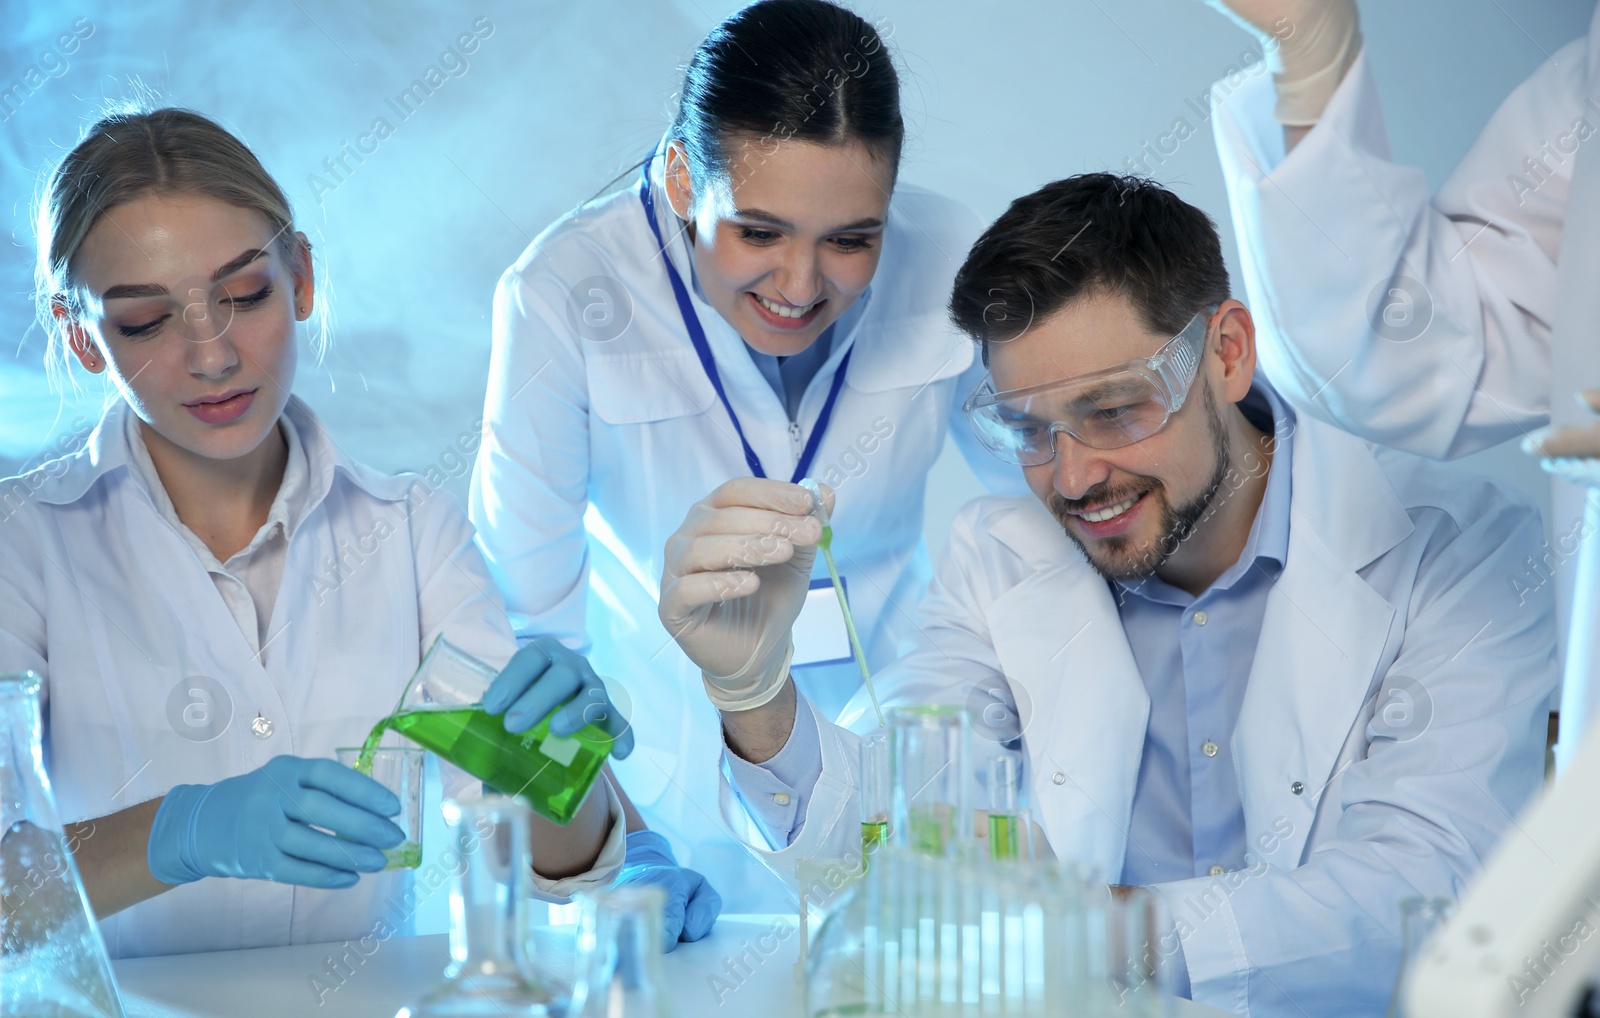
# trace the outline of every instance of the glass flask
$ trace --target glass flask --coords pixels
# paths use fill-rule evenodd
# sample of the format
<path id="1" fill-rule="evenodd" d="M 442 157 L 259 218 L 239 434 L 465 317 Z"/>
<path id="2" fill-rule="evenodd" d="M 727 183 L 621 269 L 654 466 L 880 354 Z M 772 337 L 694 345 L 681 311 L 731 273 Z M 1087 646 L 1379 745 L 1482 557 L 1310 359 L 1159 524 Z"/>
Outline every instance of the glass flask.
<path id="1" fill-rule="evenodd" d="M 1446 897 L 1409 897 L 1400 902 L 1401 918 L 1401 956 L 1399 969 L 1385 1018 L 1407 1018 L 1403 998 L 1407 977 L 1419 957 L 1428 938 L 1454 911 L 1456 902 Z"/>
<path id="2" fill-rule="evenodd" d="M 970 732 L 967 710 L 953 706 L 893 707 L 889 712 L 892 801 L 890 836 L 894 843 L 908 845 L 929 856 L 958 857 L 970 851 L 972 839 Z"/>
<path id="3" fill-rule="evenodd" d="M 590 723 L 568 738 L 550 734 L 550 715 L 526 732 L 517 735 L 506 731 L 502 717 L 483 711 L 482 698 L 499 672 L 440 637 L 435 640 L 406 687 L 394 712 L 377 723 L 362 746 L 364 756 L 376 750 L 385 731 L 393 730 L 477 778 L 497 792 L 523 797 L 538 813 L 558 824 L 570 823 L 603 766 L 614 742 L 609 734 Z"/>
<path id="4" fill-rule="evenodd" d="M 563 1014 L 558 1001 L 535 979 L 524 948 L 532 879 L 529 809 L 518 799 L 488 794 L 478 800 L 445 800 L 444 813 L 460 858 L 450 893 L 451 961 L 440 984 L 415 1003 L 400 1010 L 395 1018 L 466 1018 L 470 1016 L 514 1016 L 518 1018 L 543 1018 Z"/>
<path id="5" fill-rule="evenodd" d="M 42 683 L 38 675 L 30 672 L 0 674 L 0 1014 L 50 1018 L 119 1018 L 123 1015 L 108 958 L 62 827 L 58 824 L 50 785 L 43 766 L 38 694 Z"/>
<path id="6" fill-rule="evenodd" d="M 661 968 L 664 895 L 659 886 L 627 885 L 582 896 L 578 935 L 577 980 L 568 1014 L 572 1018 L 669 1018 L 672 1014 Z"/>

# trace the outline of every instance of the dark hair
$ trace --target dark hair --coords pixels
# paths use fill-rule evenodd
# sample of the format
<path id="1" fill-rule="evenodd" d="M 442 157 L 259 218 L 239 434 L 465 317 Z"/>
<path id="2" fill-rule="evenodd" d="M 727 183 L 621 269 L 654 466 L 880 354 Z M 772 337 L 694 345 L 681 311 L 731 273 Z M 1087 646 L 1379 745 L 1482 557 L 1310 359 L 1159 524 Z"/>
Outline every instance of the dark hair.
<path id="1" fill-rule="evenodd" d="M 1204 213 L 1148 179 L 1093 172 L 1056 181 L 1016 201 L 979 237 L 956 276 L 949 308 L 953 322 L 979 343 L 987 364 L 990 343 L 1015 338 L 1034 322 L 1045 320 L 1075 300 L 1110 292 L 1128 298 L 1141 321 L 1153 331 L 1175 336 L 1198 311 L 1221 304 L 1230 296 L 1228 275 L 1215 226 Z"/>
<path id="2" fill-rule="evenodd" d="M 855 13 L 823 0 L 759 0 L 722 21 L 699 46 L 686 71 L 671 137 L 684 143 L 694 178 L 704 181 L 731 170 L 729 141 L 740 135 L 754 137 L 766 148 L 791 138 L 836 145 L 858 140 L 897 170 L 904 132 L 896 70 L 877 30 Z"/>

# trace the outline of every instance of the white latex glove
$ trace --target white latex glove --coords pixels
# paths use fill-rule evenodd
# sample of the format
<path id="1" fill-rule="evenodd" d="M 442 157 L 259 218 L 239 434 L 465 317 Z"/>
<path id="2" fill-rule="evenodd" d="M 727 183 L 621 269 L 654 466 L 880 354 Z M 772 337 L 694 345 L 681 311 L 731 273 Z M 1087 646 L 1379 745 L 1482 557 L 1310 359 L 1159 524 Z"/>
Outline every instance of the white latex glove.
<path id="1" fill-rule="evenodd" d="M 1545 427 L 1527 436 L 1522 443 L 1523 452 L 1539 457 L 1541 469 L 1569 483 L 1582 486 L 1600 487 L 1600 420 L 1586 424 Z M 1600 413 L 1600 388 L 1582 393 L 1579 400 L 1590 409 Z"/>
<path id="2" fill-rule="evenodd" d="M 1260 39 L 1277 88 L 1276 120 L 1288 126 L 1314 126 L 1360 50 L 1359 13 L 1354 0 L 1205 0 L 1207 5 L 1217 9 Z"/>
<path id="3" fill-rule="evenodd" d="M 767 479 L 740 478 L 727 482 L 694 507 L 666 544 L 659 610 L 661 621 L 689 658 L 701 668 L 708 696 L 720 711 L 750 710 L 768 703 L 782 688 L 793 652 L 791 630 L 805 601 L 822 526 L 811 516 L 812 496 L 801 486 Z M 831 512 L 832 492 L 823 488 L 827 505 Z"/>

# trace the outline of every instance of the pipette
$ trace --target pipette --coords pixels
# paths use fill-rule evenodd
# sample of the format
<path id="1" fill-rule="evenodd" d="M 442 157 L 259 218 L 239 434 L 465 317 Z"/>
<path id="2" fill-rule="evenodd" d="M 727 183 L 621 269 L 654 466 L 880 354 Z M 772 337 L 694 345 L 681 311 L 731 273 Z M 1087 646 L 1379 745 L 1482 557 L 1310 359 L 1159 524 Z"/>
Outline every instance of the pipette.
<path id="1" fill-rule="evenodd" d="M 804 478 L 799 483 L 812 495 L 813 505 L 812 514 L 817 516 L 822 527 L 822 535 L 818 545 L 821 552 L 839 603 L 854 656 L 873 705 L 880 727 L 885 727 L 885 722 L 848 601 L 836 565 L 831 549 L 832 530 L 831 523 L 818 482 L 811 478 Z"/>

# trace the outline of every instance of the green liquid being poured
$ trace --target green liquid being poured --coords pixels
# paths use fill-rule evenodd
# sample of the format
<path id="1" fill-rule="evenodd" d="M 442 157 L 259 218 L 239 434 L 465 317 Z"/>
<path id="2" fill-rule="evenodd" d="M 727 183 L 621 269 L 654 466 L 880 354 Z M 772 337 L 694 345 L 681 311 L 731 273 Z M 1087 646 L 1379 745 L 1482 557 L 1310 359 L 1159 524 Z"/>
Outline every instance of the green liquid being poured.
<path id="1" fill-rule="evenodd" d="M 392 849 L 384 849 L 383 853 L 387 861 L 386 870 L 393 869 L 419 868 L 422 854 L 421 847 L 415 842 L 407 841 Z"/>
<path id="2" fill-rule="evenodd" d="M 840 605 L 850 643 L 865 686 L 872 701 L 880 728 L 885 726 L 885 721 L 873 683 L 852 613 L 847 600 L 831 549 L 832 530 L 831 523 L 822 526 L 822 534 L 819 547 Z"/>
<path id="3" fill-rule="evenodd" d="M 505 730 L 502 715 L 490 715 L 477 705 L 464 707 L 419 709 L 399 712 L 378 722 L 364 741 L 355 769 L 370 775 L 372 757 L 385 731 L 392 729 L 484 782 L 493 791 L 522 797 L 537 813 L 563 826 L 571 821 L 599 773 L 612 746 L 612 737 L 593 725 L 586 726 L 570 737 L 551 736 L 548 715 L 529 731 L 515 735 Z"/>

